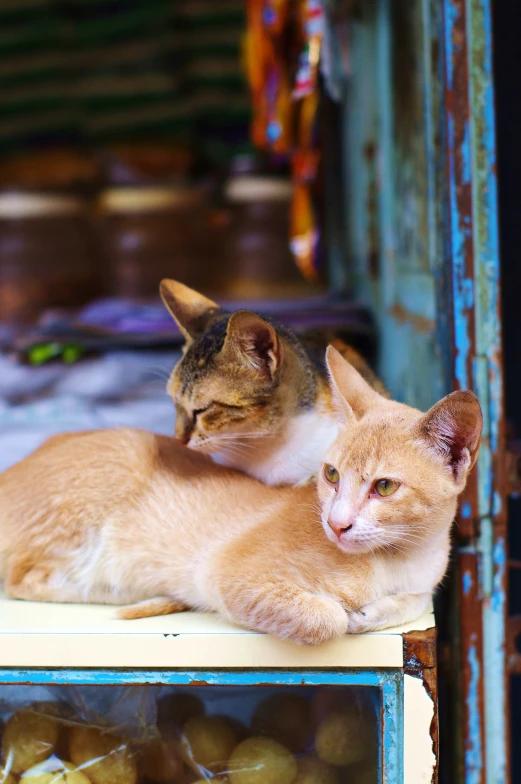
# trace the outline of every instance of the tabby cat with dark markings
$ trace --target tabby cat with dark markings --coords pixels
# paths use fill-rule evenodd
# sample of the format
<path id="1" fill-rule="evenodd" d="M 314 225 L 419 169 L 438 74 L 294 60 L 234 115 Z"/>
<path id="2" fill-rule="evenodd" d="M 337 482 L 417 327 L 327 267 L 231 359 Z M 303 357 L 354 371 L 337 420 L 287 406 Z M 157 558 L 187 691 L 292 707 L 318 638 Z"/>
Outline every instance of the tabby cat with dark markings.
<path id="1" fill-rule="evenodd" d="M 243 471 L 269 485 L 304 483 L 314 476 L 325 453 L 338 435 L 340 417 L 332 399 L 324 358 L 328 342 L 333 342 L 343 355 L 377 391 L 386 395 L 384 388 L 362 357 L 355 350 L 338 340 L 331 341 L 330 336 L 314 334 L 300 340 L 288 329 L 245 310 L 228 313 L 212 300 L 176 281 L 163 280 L 160 289 L 164 304 L 179 326 L 186 340 L 183 356 L 173 370 L 168 385 L 177 413 L 175 434 L 178 440 L 193 449 L 210 454 L 214 461 Z"/>

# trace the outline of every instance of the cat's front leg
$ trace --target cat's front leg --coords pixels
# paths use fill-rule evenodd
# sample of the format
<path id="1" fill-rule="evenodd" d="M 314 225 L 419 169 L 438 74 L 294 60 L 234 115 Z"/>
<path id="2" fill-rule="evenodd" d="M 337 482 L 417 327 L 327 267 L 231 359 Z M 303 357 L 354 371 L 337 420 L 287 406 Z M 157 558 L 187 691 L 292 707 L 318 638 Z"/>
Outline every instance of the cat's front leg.
<path id="1" fill-rule="evenodd" d="M 299 644 L 316 645 L 346 634 L 348 630 L 348 618 L 345 610 L 339 602 L 329 597 L 315 594 L 289 582 L 275 582 L 261 587 L 257 583 L 248 585 L 246 580 L 235 574 L 233 579 L 224 579 L 218 587 L 221 600 L 221 610 L 233 622 L 244 627 L 294 641 Z"/>
<path id="2" fill-rule="evenodd" d="M 426 609 L 431 599 L 431 594 L 426 593 L 416 594 L 402 593 L 383 597 L 356 610 L 347 611 L 348 619 L 348 633 L 357 634 L 365 632 L 376 631 L 404 624 L 416 620 Z"/>

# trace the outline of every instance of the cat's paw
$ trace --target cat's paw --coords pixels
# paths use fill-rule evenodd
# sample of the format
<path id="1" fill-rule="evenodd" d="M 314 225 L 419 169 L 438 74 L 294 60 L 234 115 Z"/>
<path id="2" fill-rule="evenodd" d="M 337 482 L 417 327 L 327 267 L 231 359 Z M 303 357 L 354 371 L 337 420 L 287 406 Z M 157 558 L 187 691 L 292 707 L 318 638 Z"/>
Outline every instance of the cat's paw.
<path id="1" fill-rule="evenodd" d="M 315 646 L 344 635 L 348 632 L 348 616 L 340 603 L 326 597 L 313 597 L 313 602 L 306 608 L 306 612 L 294 626 L 289 637 L 299 644 L 311 645 Z"/>
<path id="2" fill-rule="evenodd" d="M 386 628 L 389 624 L 387 619 L 382 617 L 381 609 L 376 604 L 369 604 L 356 610 L 351 610 L 347 611 L 348 625 L 348 634 L 361 634 L 367 632 L 375 631 Z"/>

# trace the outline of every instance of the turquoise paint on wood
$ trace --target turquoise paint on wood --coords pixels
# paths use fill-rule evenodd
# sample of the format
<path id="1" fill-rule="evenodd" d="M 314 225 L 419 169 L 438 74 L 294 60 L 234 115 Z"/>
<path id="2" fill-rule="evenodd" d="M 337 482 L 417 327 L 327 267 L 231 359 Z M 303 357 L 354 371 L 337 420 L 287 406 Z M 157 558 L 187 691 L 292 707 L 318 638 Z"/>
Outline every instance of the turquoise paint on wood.
<path id="1" fill-rule="evenodd" d="M 432 40 L 438 36 L 439 10 L 430 2 L 380 0 L 374 4 L 362 4 L 360 17 L 352 28 L 352 54 L 353 68 L 345 111 L 347 172 L 347 237 L 355 292 L 371 306 L 377 320 L 380 338 L 379 370 L 394 396 L 420 408 L 427 409 L 448 390 L 444 356 L 439 344 L 437 320 L 439 292 L 438 279 L 444 252 L 443 243 L 439 241 L 440 203 L 440 170 L 438 157 L 441 120 L 438 97 L 440 89 L 440 58 L 432 57 Z M 371 193 L 376 181 L 377 199 Z"/>

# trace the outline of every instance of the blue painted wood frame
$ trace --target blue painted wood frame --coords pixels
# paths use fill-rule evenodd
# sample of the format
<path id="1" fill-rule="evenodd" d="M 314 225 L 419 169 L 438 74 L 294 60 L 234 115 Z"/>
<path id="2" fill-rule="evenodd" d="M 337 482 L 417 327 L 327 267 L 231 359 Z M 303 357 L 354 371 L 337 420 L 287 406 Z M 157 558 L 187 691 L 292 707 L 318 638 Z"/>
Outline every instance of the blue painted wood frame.
<path id="1" fill-rule="evenodd" d="M 500 270 L 496 168 L 494 96 L 492 59 L 491 0 L 444 0 L 445 96 L 449 203 L 447 229 L 452 282 L 454 385 L 462 389 L 472 388 L 479 397 L 484 415 L 482 444 L 475 474 L 462 502 L 456 554 L 461 624 L 466 633 L 461 635 L 460 654 L 462 673 L 464 732 L 464 779 L 467 784 L 506 784 L 508 777 L 508 711 L 505 643 L 506 587 L 506 512 L 505 505 L 503 383 L 500 299 Z"/>
<path id="2" fill-rule="evenodd" d="M 379 689 L 381 696 L 381 739 L 382 745 L 380 781 L 384 784 L 403 784 L 404 716 L 403 671 L 391 669 L 381 670 L 352 670 L 342 669 L 329 671 L 269 670 L 258 671 L 248 670 L 213 670 L 209 671 L 195 670 L 83 670 L 73 669 L 46 670 L 40 669 L 20 670 L 10 669 L 0 669 L 0 685 L 98 685 L 171 685 L 190 686 L 319 686 L 370 687 Z"/>
<path id="3" fill-rule="evenodd" d="M 456 587 L 451 602 L 458 620 L 451 635 L 461 688 L 453 690 L 456 762 L 452 779 L 469 784 L 504 784 L 508 779 L 508 732 L 507 665 L 505 652 L 506 528 L 500 292 L 492 55 L 491 0 L 377 0 L 359 5 L 351 30 L 351 70 L 344 103 L 345 126 L 343 155 L 346 189 L 344 227 L 349 271 L 354 292 L 369 303 L 375 315 L 380 335 L 380 372 L 394 397 L 424 409 L 455 388 L 474 389 L 485 413 L 481 454 L 462 502 L 455 538 L 453 566 Z"/>

